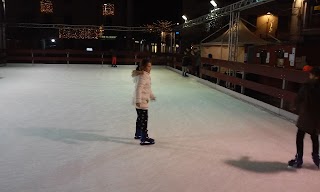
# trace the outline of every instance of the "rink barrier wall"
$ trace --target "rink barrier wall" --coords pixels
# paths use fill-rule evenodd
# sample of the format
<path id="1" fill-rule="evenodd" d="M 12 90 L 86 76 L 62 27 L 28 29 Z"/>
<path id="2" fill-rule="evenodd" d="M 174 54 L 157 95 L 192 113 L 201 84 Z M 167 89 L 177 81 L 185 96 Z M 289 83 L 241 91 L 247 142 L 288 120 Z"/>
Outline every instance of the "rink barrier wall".
<path id="1" fill-rule="evenodd" d="M 77 64 L 81 63 L 96 64 L 107 65 L 111 64 L 113 52 L 109 51 L 95 51 L 69 50 L 7 50 L 7 55 L 6 57 L 7 63 L 32 63 L 50 64 L 54 63 L 63 64 Z M 173 54 L 143 52 L 123 51 L 116 51 L 117 59 L 117 65 L 137 64 L 144 58 L 148 58 L 152 59 L 154 65 L 166 65 L 170 62 L 172 62 Z"/>
<path id="2" fill-rule="evenodd" d="M 264 109 L 272 113 L 288 119 L 289 121 L 296 122 L 298 116 L 295 114 L 268 104 L 250 97 L 234 91 L 204 79 L 197 77 L 198 76 L 188 74 L 190 79 L 191 78 L 202 84 L 215 89 L 231 96 L 238 99 L 249 103 L 257 107 L 263 108 Z M 181 74 L 181 71 L 170 66 L 167 66 L 167 68 L 177 73 Z"/>
<path id="3" fill-rule="evenodd" d="M 293 109 L 295 99 L 298 91 L 302 84 L 308 80 L 308 73 L 292 68 L 282 68 L 256 64 L 251 64 L 206 58 L 201 58 L 201 64 L 200 69 L 197 73 L 197 69 L 195 65 L 189 66 L 190 72 L 191 74 L 195 74 L 202 79 L 206 79 L 231 90 L 264 102 L 288 112 L 292 113 L 296 113 Z M 171 66 L 172 67 L 181 70 L 181 60 L 177 56 Z M 255 79 L 251 78 L 254 76 Z"/>

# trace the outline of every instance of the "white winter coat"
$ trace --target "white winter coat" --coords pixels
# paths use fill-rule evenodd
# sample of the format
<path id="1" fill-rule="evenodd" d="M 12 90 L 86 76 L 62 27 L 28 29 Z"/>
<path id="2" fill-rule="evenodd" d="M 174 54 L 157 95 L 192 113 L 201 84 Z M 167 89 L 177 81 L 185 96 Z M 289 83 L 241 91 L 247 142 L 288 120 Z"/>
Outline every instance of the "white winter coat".
<path id="1" fill-rule="evenodd" d="M 151 78 L 149 73 L 144 71 L 141 75 L 134 76 L 135 88 L 135 89 L 133 97 L 133 105 L 136 106 L 136 108 L 141 109 L 148 109 L 149 104 L 150 100 L 156 99 L 152 91 L 151 86 Z M 136 104 L 136 103 L 140 103 L 140 107 L 137 107 Z"/>

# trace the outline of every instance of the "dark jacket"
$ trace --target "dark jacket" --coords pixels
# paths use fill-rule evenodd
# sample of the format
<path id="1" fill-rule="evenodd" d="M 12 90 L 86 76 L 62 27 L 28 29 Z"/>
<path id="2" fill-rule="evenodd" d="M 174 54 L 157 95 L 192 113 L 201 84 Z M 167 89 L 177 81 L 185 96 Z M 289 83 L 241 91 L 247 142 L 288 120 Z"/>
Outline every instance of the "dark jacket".
<path id="1" fill-rule="evenodd" d="M 195 54 L 195 66 L 200 66 L 201 64 L 201 55 L 200 51 L 197 51 Z"/>
<path id="2" fill-rule="evenodd" d="M 320 131 L 320 80 L 310 80 L 301 87 L 295 101 L 299 117 L 296 125 L 297 125 L 298 129 L 310 134 L 315 134 L 319 135 Z"/>
<path id="3" fill-rule="evenodd" d="M 189 55 L 185 55 L 182 60 L 182 66 L 188 66 L 192 64 L 192 59 L 190 55 L 188 54 Z"/>

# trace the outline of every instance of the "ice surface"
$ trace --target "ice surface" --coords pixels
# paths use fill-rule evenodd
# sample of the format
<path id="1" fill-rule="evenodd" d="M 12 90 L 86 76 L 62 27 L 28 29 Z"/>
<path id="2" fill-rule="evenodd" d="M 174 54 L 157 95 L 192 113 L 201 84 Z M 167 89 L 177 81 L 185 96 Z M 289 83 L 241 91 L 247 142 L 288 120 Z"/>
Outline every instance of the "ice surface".
<path id="1" fill-rule="evenodd" d="M 135 66 L 120 66 L 113 68 L 107 66 L 91 65 L 11 65 L 0 68 L 0 159 L 0 192 L 210 192 L 231 191 L 243 192 L 256 191 L 260 192 L 281 191 L 318 191 L 320 187 L 320 173 L 313 164 L 311 158 L 311 144 L 309 136 L 305 138 L 305 163 L 303 168 L 298 170 L 287 168 L 287 161 L 294 157 L 296 128 L 293 123 L 203 85 L 190 78 L 186 78 L 170 70 L 155 66 L 151 73 L 153 90 L 158 100 L 150 105 L 149 114 L 149 135 L 156 140 L 156 144 L 151 146 L 140 146 L 138 141 L 133 139 L 135 126 L 136 112 L 131 103 L 132 92 L 134 86 L 130 75 Z"/>

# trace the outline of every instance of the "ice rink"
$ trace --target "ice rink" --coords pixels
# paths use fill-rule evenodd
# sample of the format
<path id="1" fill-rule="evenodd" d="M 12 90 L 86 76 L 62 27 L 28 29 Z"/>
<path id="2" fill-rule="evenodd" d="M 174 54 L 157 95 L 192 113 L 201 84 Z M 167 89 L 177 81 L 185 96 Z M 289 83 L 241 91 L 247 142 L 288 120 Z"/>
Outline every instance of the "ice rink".
<path id="1" fill-rule="evenodd" d="M 0 67 L 0 192 L 272 192 L 314 192 L 320 190 L 320 172 L 313 163 L 311 157 L 311 142 L 308 135 L 305 139 L 305 155 L 303 168 L 297 170 L 287 168 L 287 161 L 295 156 L 295 140 L 296 128 L 294 123 L 204 85 L 191 78 L 186 78 L 164 67 L 155 66 L 151 73 L 153 90 L 158 99 L 149 106 L 149 135 L 157 141 L 153 146 L 140 146 L 139 141 L 134 139 L 136 112 L 131 102 L 134 85 L 130 74 L 134 66 L 119 66 L 115 68 L 98 65 L 11 65 Z"/>

